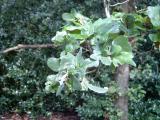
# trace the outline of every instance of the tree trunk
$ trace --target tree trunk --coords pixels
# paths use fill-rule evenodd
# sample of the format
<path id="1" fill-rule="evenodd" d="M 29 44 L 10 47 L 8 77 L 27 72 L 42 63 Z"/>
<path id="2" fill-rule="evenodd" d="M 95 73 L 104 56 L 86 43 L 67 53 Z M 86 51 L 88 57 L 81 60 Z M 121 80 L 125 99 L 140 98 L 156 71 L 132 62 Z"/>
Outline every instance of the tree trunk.
<path id="1" fill-rule="evenodd" d="M 117 80 L 117 86 L 118 84 L 120 94 L 116 102 L 116 104 L 117 108 L 118 108 L 123 112 L 120 120 L 128 120 L 128 98 L 127 94 L 128 90 L 129 76 L 129 65 L 123 65 L 119 66 L 116 70 L 115 77 L 116 82 Z M 122 5 L 122 11 L 126 13 L 133 12 L 135 10 L 134 5 L 134 0 L 130 0 L 130 1 Z M 122 0 L 123 3 L 124 0 Z"/>
<path id="2" fill-rule="evenodd" d="M 119 86 L 119 91 L 120 95 L 118 97 L 116 101 L 116 104 L 117 108 L 121 110 L 122 114 L 121 118 L 119 119 L 122 120 L 128 120 L 128 98 L 127 94 L 128 90 L 129 74 L 129 65 L 119 65 L 121 66 L 117 67 L 115 74 L 115 79 L 117 82 L 118 88 Z M 134 2 L 134 0 L 129 0 L 129 1 L 124 3 L 124 0 L 120 0 L 122 1 L 120 2 L 125 4 L 122 4 L 122 11 L 126 13 L 132 12 L 135 11 Z M 106 17 L 110 17 L 109 11 L 110 1 L 111 0 L 103 0 L 105 9 Z"/>
<path id="3" fill-rule="evenodd" d="M 115 79 L 117 82 L 118 88 L 119 86 L 119 90 L 120 96 L 119 94 L 117 101 L 116 99 L 116 104 L 117 108 L 121 110 L 122 114 L 121 119 L 119 120 L 128 120 L 128 97 L 127 95 L 128 89 L 129 73 L 129 65 L 122 65 L 118 67 L 117 68 L 115 74 Z"/>

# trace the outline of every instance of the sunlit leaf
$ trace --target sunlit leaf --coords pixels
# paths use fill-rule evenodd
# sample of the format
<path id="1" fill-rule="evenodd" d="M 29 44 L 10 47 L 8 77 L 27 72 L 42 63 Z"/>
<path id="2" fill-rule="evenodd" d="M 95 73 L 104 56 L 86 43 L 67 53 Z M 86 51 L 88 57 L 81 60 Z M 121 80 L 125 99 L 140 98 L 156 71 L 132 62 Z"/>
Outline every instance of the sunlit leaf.
<path id="1" fill-rule="evenodd" d="M 57 31 L 55 36 L 52 38 L 52 42 L 57 43 L 63 43 L 65 38 L 64 38 L 67 34 L 68 33 L 64 31 L 58 32 L 60 31 Z"/>
<path id="2" fill-rule="evenodd" d="M 53 58 L 49 58 L 47 62 L 48 67 L 52 70 L 56 72 L 60 71 L 59 70 L 60 64 L 60 62 L 58 58 L 51 57 Z"/>
<path id="3" fill-rule="evenodd" d="M 112 61 L 110 57 L 101 57 L 100 59 L 102 63 L 102 64 L 107 65 L 111 65 Z"/>
<path id="4" fill-rule="evenodd" d="M 154 42 L 160 42 L 160 34 L 149 34 L 149 38 Z"/>
<path id="5" fill-rule="evenodd" d="M 48 75 L 47 78 L 48 81 L 56 81 L 56 75 Z"/>
<path id="6" fill-rule="evenodd" d="M 65 25 L 64 30 L 71 31 L 79 30 L 79 31 L 83 28 L 79 26 L 66 26 Z"/>
<path id="7" fill-rule="evenodd" d="M 75 58 L 75 56 L 70 53 L 65 54 L 67 55 L 61 56 L 60 61 L 60 69 L 70 69 L 75 67 L 75 61 L 76 63 Z"/>
<path id="8" fill-rule="evenodd" d="M 115 45 L 119 45 L 122 49 L 124 51 L 128 52 L 132 52 L 132 50 L 131 45 L 130 45 L 127 37 L 123 36 L 120 36 L 115 39 L 114 40 L 112 44 Z"/>
<path id="9" fill-rule="evenodd" d="M 59 85 L 56 92 L 56 96 L 62 95 L 61 94 L 61 93 L 64 87 L 64 83 L 63 85 Z"/>
<path id="10" fill-rule="evenodd" d="M 75 17 L 70 13 L 64 13 L 62 16 L 63 20 L 68 21 L 74 21 Z"/>
<path id="11" fill-rule="evenodd" d="M 148 15 L 153 25 L 153 26 L 158 27 L 160 28 L 160 6 L 158 5 L 159 6 L 151 7 L 152 6 L 148 7 L 147 12 Z"/>
<path id="12" fill-rule="evenodd" d="M 55 93 L 56 92 L 59 85 L 59 83 L 56 78 L 56 75 L 49 75 L 47 78 L 47 82 L 45 84 L 45 88 L 46 92 L 50 92 Z"/>
<path id="13" fill-rule="evenodd" d="M 95 60 L 97 61 L 92 61 L 89 63 L 87 65 L 88 68 L 93 67 L 98 67 L 99 65 L 99 60 Z"/>
<path id="14" fill-rule="evenodd" d="M 81 90 L 81 84 L 79 79 L 75 77 L 72 78 L 75 78 L 71 81 L 73 81 L 72 84 L 72 89 L 75 90 Z"/>
<path id="15" fill-rule="evenodd" d="M 105 19 L 98 19 L 98 20 L 94 22 L 94 28 L 95 26 L 94 30 L 95 29 L 94 31 L 99 34 L 104 34 L 109 33 L 107 34 L 112 33 L 116 33 L 120 32 L 120 28 L 119 30 L 120 26 L 120 23 L 114 20 L 107 18 Z"/>
<path id="16" fill-rule="evenodd" d="M 102 94 L 107 93 L 108 89 L 109 88 L 104 88 L 96 86 L 93 85 L 88 83 L 87 85 L 89 89 L 97 93 L 98 93 Z"/>
<path id="17" fill-rule="evenodd" d="M 133 60 L 133 54 L 128 52 L 123 52 L 119 55 L 114 57 L 115 62 L 117 59 L 117 63 L 118 62 L 121 64 L 129 64 L 135 66 L 136 66 L 135 62 Z"/>
<path id="18" fill-rule="evenodd" d="M 119 53 L 123 50 L 122 49 L 120 45 L 115 45 L 115 43 L 112 47 L 112 54 L 116 55 L 121 54 Z"/>

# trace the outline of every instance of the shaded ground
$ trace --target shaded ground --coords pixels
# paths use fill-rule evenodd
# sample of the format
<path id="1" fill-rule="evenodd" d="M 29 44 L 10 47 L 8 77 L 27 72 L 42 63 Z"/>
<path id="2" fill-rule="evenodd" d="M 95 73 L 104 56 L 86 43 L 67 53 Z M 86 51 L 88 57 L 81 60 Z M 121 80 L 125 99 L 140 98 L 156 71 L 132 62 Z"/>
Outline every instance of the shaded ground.
<path id="1" fill-rule="evenodd" d="M 38 117 L 37 120 L 80 120 L 75 114 L 69 113 L 60 113 L 56 112 L 58 113 L 53 113 L 51 117 L 50 118 L 42 117 Z M 0 120 L 33 120 L 30 118 L 28 117 L 30 116 L 26 115 L 20 116 L 19 114 L 15 113 L 11 114 L 6 114 L 0 117 Z"/>

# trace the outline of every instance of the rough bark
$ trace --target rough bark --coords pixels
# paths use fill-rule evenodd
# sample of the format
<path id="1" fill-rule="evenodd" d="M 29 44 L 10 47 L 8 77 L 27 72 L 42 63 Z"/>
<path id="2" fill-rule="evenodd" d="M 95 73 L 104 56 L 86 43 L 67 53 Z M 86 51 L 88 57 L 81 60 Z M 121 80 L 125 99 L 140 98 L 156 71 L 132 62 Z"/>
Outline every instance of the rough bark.
<path id="1" fill-rule="evenodd" d="M 119 90 L 120 96 L 119 94 L 117 101 L 116 99 L 116 104 L 117 108 L 121 110 L 122 114 L 121 119 L 119 120 L 128 120 L 128 97 L 127 95 L 128 89 L 129 73 L 129 65 L 122 65 L 118 67 L 117 68 L 115 74 L 115 79 L 117 82 L 118 88 L 119 86 Z"/>

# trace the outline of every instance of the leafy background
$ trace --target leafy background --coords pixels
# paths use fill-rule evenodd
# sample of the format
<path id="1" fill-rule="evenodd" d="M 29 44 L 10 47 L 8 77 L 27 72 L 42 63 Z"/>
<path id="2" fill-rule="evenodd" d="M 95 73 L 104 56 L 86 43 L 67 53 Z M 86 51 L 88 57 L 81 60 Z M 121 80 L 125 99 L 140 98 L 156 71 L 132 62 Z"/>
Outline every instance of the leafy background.
<path id="1" fill-rule="evenodd" d="M 91 92 L 79 93 L 74 93 L 67 96 L 63 96 L 63 98 L 57 97 L 53 94 L 47 93 L 44 91 L 46 78 L 52 71 L 46 66 L 47 59 L 51 56 L 56 56 L 58 50 L 53 48 L 47 49 L 34 49 L 15 51 L 5 54 L 0 54 L 0 114 L 7 112 L 11 112 L 28 113 L 31 117 L 39 115 L 50 115 L 50 112 L 55 111 L 60 111 L 64 112 L 69 111 L 76 111 L 81 118 L 82 119 L 100 120 L 104 118 L 106 112 L 110 111 L 112 119 L 117 119 L 116 111 L 113 107 L 111 98 L 115 96 L 100 96 Z M 84 15 L 89 16 L 93 19 L 96 19 L 100 17 L 105 17 L 102 1 L 96 0 L 64 0 L 62 1 L 56 0 L 2 0 L 0 2 L 0 50 L 20 44 L 33 44 L 50 43 L 51 39 L 64 23 L 61 16 L 65 12 L 70 12 L 73 8 L 82 12 Z M 129 105 L 130 120 L 156 120 L 160 119 L 160 99 L 160 77 L 159 73 L 160 61 L 160 54 L 158 50 L 153 50 L 153 45 L 149 37 L 143 37 L 145 38 L 137 43 L 137 49 L 135 52 L 135 60 L 137 67 L 131 70 L 130 90 L 131 98 Z M 101 81 L 100 84 L 107 84 L 111 81 L 112 77 L 111 78 L 112 73 L 102 68 L 100 77 L 97 79 Z M 149 5 L 157 5 L 157 0 L 141 0 L 137 5 L 137 9 L 142 9 Z M 145 94 L 140 92 L 144 89 Z M 112 2 L 114 3 L 118 2 L 116 0 Z"/>

